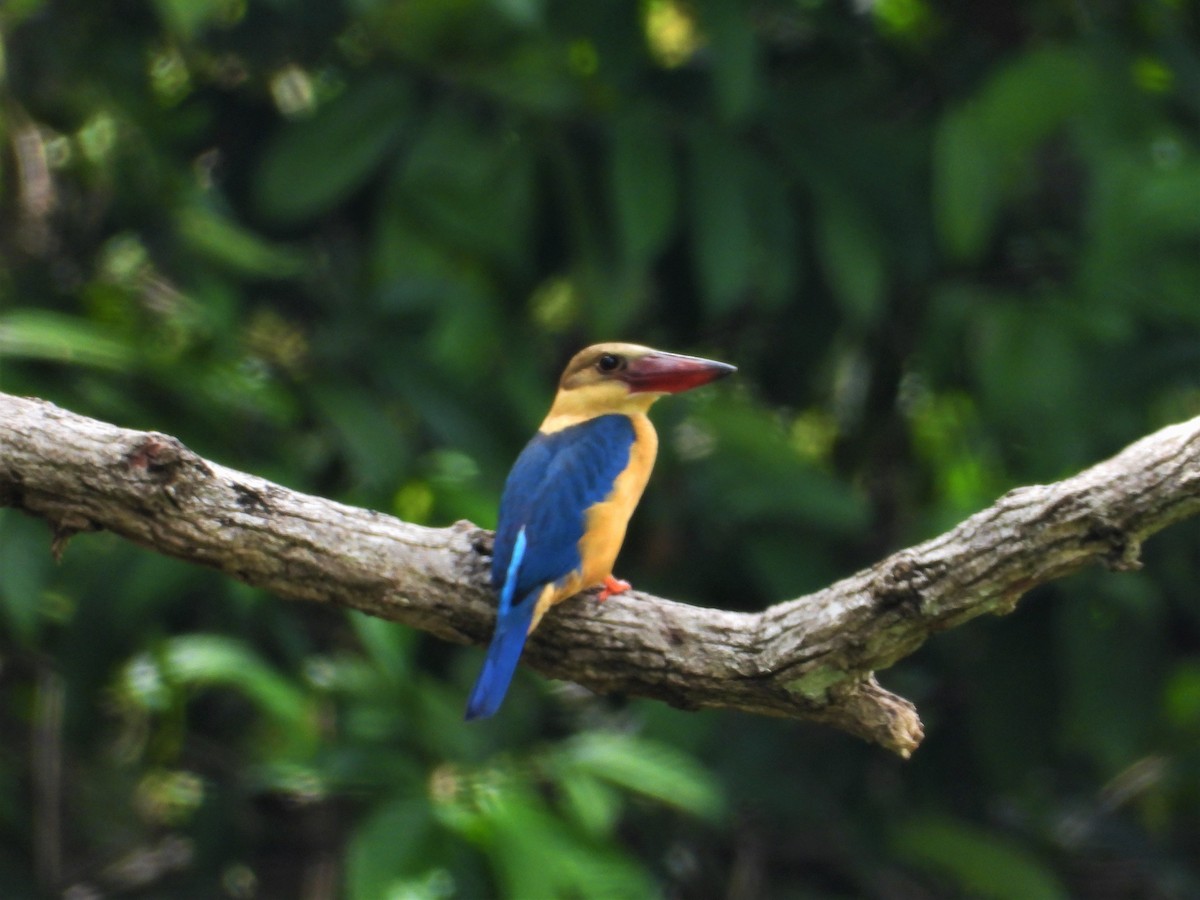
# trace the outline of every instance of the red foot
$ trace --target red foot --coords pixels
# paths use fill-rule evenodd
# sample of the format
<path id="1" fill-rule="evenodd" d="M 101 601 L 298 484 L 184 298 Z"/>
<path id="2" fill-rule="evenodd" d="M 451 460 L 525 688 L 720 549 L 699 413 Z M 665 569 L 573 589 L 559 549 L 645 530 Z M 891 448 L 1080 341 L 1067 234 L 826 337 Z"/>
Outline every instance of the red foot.
<path id="1" fill-rule="evenodd" d="M 612 596 L 628 591 L 631 587 L 629 582 L 615 578 L 610 574 L 605 579 L 603 589 L 598 596 L 598 602 L 603 602 Z"/>

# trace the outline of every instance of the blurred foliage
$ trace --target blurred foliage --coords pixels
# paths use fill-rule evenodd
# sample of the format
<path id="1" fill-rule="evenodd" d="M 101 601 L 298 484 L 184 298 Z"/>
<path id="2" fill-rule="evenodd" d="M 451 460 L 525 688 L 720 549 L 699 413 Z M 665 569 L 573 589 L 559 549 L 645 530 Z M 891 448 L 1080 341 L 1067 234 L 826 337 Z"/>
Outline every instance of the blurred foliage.
<path id="1" fill-rule="evenodd" d="M 620 570 L 643 588 L 694 602 L 752 610 L 816 587 L 948 526 L 1015 485 L 1060 478 L 1159 426 L 1200 412 L 1200 10 L 1188 0 L 931 4 L 928 0 L 571 3 L 564 0 L 7 0 L 0 14 L 0 386 L 107 420 L 174 433 L 199 452 L 299 488 L 435 525 L 465 518 L 490 526 L 505 470 L 544 412 L 559 366 L 579 345 L 623 338 L 735 361 L 738 382 L 662 405 L 660 466 L 628 539 Z M 0 894 L 162 897 L 1198 897 L 1200 889 L 1200 618 L 1196 524 L 1187 522 L 1150 542 L 1140 574 L 1090 573 L 1035 591 L 1012 617 L 956 628 L 883 677 L 922 706 L 929 737 L 909 764 L 822 728 L 602 698 L 522 674 L 497 720 L 466 726 L 460 710 L 481 655 L 377 620 L 291 605 L 102 535 L 79 537 L 54 567 L 44 526 L 10 511 L 0 514 Z"/>

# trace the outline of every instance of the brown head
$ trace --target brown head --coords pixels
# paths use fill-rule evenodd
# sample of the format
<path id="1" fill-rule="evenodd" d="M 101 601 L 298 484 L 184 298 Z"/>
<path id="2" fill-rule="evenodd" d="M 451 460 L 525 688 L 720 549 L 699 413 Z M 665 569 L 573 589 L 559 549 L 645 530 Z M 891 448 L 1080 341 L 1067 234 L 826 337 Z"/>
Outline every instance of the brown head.
<path id="1" fill-rule="evenodd" d="M 635 344 L 621 343 L 603 343 L 588 347 L 574 356 L 563 373 L 551 415 L 582 419 L 604 414 L 645 412 L 654 401 L 665 395 L 687 391 L 733 373 L 737 368 L 722 362 L 670 353 Z"/>

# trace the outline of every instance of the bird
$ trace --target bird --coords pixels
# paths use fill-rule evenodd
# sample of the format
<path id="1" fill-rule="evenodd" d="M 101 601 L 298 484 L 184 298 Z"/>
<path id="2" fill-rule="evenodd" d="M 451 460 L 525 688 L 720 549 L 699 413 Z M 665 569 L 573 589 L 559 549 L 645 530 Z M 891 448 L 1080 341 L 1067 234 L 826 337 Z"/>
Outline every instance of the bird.
<path id="1" fill-rule="evenodd" d="M 648 481 L 657 454 L 658 438 L 647 412 L 657 399 L 704 385 L 737 371 L 733 365 L 627 343 L 600 343 L 576 353 L 563 372 L 550 411 L 512 466 L 502 493 L 491 566 L 491 583 L 498 596 L 497 620 L 486 657 L 466 706 L 467 721 L 494 716 L 504 699 L 528 636 L 553 605 L 594 586 L 602 586 L 599 601 L 630 589 L 629 583 L 615 578 L 611 571 L 625 537 L 627 525 Z"/>

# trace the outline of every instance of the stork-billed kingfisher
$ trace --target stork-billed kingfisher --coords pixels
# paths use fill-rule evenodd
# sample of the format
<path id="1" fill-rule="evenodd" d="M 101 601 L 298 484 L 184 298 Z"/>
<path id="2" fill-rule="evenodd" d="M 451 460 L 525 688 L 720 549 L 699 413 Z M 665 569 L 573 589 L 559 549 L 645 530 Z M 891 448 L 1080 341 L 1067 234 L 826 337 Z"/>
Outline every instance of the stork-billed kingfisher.
<path id="1" fill-rule="evenodd" d="M 503 490 L 490 577 L 499 597 L 497 622 L 484 664 L 467 704 L 467 720 L 494 715 L 505 696 L 527 637 L 550 607 L 592 586 L 603 585 L 600 600 L 629 589 L 629 583 L 613 578 L 611 570 L 623 542 L 627 524 L 649 478 L 657 452 L 657 436 L 646 412 L 663 395 L 690 390 L 736 371 L 734 367 L 720 362 L 663 352 L 634 344 L 604 343 L 580 351 L 566 367 L 548 415 L 515 462 Z"/>

